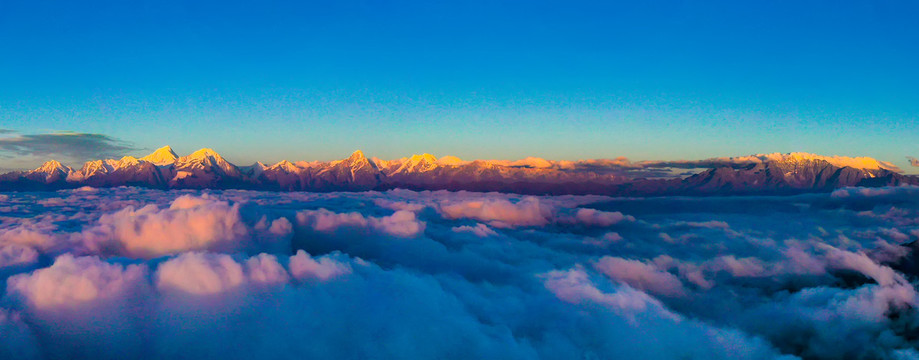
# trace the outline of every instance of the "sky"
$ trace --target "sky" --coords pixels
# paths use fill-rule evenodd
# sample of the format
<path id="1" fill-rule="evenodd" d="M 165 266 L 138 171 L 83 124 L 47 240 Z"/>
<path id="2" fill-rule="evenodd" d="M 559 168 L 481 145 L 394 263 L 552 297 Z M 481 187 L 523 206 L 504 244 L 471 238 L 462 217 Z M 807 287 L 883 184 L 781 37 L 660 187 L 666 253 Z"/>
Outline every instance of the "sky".
<path id="1" fill-rule="evenodd" d="M 537 156 L 549 159 L 628 158 L 635 160 L 667 160 L 799 151 L 830 155 L 871 156 L 910 169 L 906 156 L 919 156 L 919 26 L 916 2 L 784 1 L 754 2 L 720 1 L 563 1 L 299 1 L 295 2 L 175 1 L 0 1 L 0 169 L 34 167 L 51 154 L 74 162 L 98 156 L 143 155 L 167 143 L 183 155 L 210 146 L 235 163 L 341 159 L 357 149 L 386 160 L 423 152 L 464 158 L 509 159 Z"/>

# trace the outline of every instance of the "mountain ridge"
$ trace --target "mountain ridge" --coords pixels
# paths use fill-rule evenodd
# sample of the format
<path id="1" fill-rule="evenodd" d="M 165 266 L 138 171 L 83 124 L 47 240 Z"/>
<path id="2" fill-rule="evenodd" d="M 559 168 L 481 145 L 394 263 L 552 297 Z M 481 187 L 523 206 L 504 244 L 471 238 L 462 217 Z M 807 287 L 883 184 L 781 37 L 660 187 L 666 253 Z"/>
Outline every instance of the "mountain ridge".
<path id="1" fill-rule="evenodd" d="M 240 167 L 228 161 L 213 149 L 203 148 L 181 158 L 167 145 L 142 158 L 128 157 L 90 161 L 77 170 L 52 159 L 35 170 L 10 172 L 0 175 L 0 191 L 52 190 L 90 186 L 98 187 L 133 186 L 167 189 L 246 189 L 284 191 L 358 191 L 395 189 L 492 191 L 531 194 L 588 194 L 624 196 L 788 194 L 831 191 L 842 187 L 863 186 L 919 185 L 919 177 L 906 175 L 894 165 L 868 157 L 825 156 L 805 153 L 765 154 L 697 160 L 632 162 L 625 158 L 559 161 L 530 157 L 519 160 L 479 160 L 465 161 L 453 156 L 436 157 L 425 153 L 393 160 L 369 159 L 359 149 L 343 160 L 305 162 L 283 160 L 271 165 L 261 163 Z"/>

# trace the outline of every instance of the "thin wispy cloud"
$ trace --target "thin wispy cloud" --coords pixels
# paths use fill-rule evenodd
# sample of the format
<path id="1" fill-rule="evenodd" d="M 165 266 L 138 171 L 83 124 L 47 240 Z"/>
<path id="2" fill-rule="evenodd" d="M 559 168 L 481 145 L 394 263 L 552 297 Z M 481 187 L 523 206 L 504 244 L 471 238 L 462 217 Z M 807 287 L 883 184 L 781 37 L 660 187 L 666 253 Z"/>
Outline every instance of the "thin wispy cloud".
<path id="1" fill-rule="evenodd" d="M 919 167 L 919 159 L 916 158 L 911 156 L 907 156 L 906 158 L 908 159 L 910 165 L 914 167 Z"/>

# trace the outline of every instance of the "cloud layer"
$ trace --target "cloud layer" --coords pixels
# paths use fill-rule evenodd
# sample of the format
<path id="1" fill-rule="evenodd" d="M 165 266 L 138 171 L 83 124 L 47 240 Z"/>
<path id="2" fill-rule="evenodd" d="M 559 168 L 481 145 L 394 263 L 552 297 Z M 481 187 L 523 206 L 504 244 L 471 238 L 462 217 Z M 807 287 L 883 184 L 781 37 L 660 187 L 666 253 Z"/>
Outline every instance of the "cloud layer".
<path id="1" fill-rule="evenodd" d="M 919 187 L 844 189 L 828 194 L 781 197 L 685 198 L 530 197 L 491 193 L 444 192 L 284 193 L 241 191 L 161 191 L 127 188 L 5 194 L 0 200 L 0 331 L 0 357 L 30 359 L 201 358 L 497 358 L 530 359 L 637 358 L 655 359 L 914 358 L 918 344 L 912 333 L 919 323 L 915 275 L 910 269 L 911 243 L 919 237 Z"/>

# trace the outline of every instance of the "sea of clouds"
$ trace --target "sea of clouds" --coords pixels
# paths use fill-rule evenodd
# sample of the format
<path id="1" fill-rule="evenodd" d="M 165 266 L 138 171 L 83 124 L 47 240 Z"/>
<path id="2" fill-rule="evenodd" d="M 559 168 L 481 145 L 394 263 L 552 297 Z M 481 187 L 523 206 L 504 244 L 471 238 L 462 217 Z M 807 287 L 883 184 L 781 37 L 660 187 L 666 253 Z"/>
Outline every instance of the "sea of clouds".
<path id="1" fill-rule="evenodd" d="M 535 197 L 492 193 L 448 192 L 281 193 L 244 191 L 166 191 L 126 188 L 0 194 L 0 358 L 31 359 L 219 358 L 424 359 L 835 359 L 850 358 L 919 359 L 919 305 L 914 274 L 894 269 L 912 255 L 907 244 L 919 238 L 919 187 L 840 190 L 833 193 L 787 197 L 661 198 L 637 199 L 578 196 Z"/>

